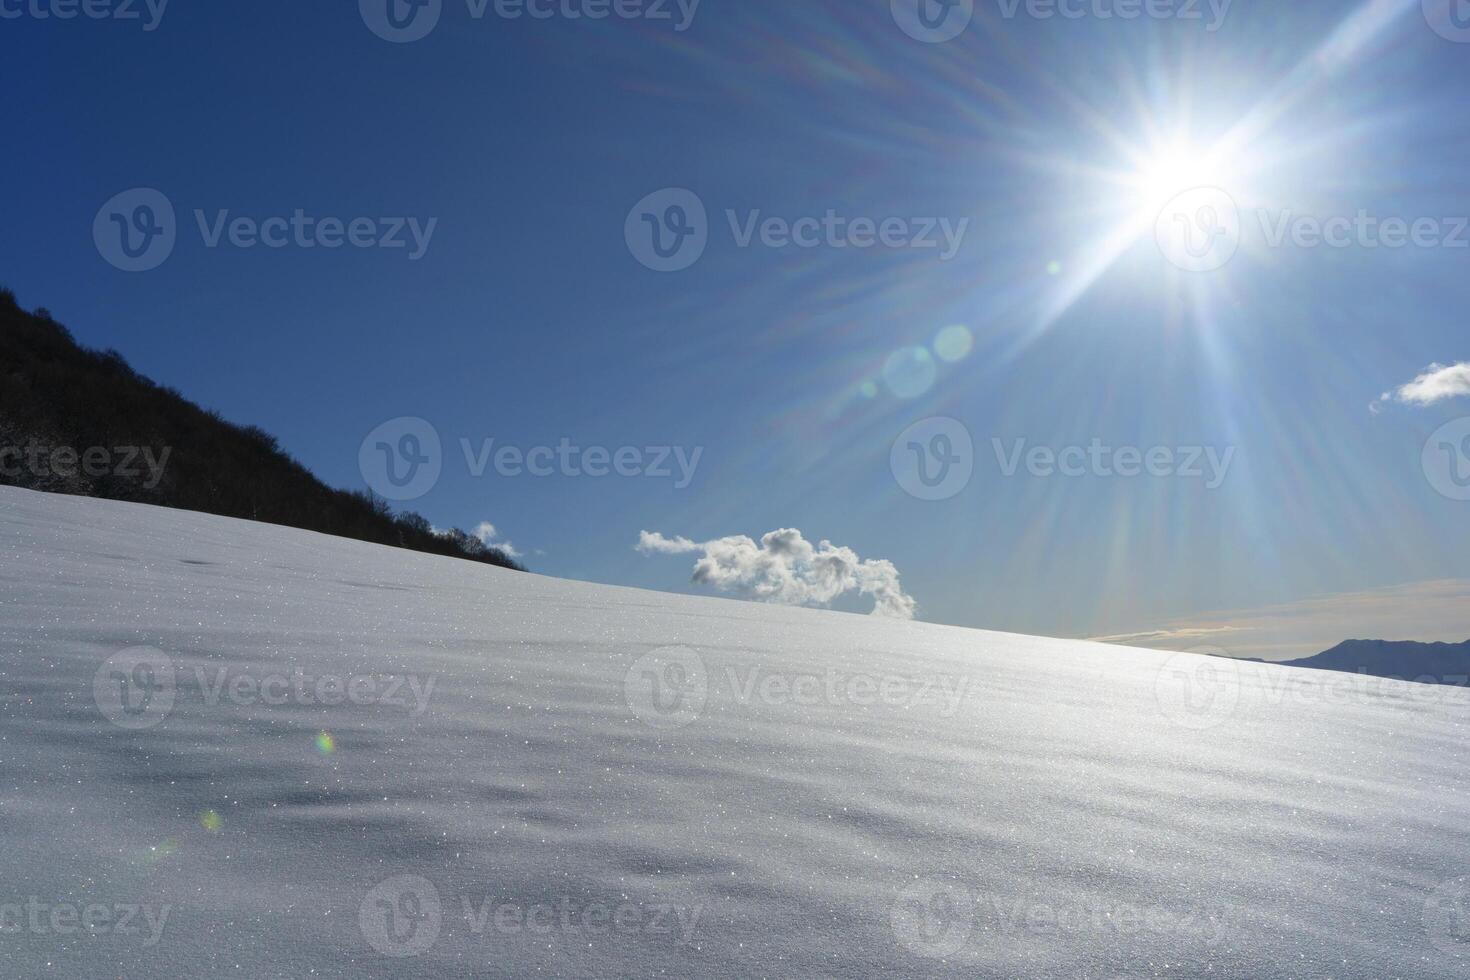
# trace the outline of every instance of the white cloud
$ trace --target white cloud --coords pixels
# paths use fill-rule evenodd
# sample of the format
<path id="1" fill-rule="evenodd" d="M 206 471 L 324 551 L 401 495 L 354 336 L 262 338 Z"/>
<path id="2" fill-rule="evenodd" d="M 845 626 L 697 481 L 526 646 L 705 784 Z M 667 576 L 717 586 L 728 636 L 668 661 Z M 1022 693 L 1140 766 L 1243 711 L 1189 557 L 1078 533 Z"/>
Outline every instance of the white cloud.
<path id="1" fill-rule="evenodd" d="M 1370 407 L 1376 414 L 1384 404 L 1392 402 L 1423 407 L 1453 398 L 1470 396 L 1470 361 L 1451 365 L 1433 364 L 1414 380 L 1384 395 Z"/>
<path id="2" fill-rule="evenodd" d="M 509 541 L 497 541 L 499 533 L 496 527 L 490 522 L 482 522 L 471 532 L 470 536 L 478 539 L 486 546 L 500 551 L 510 558 L 518 559 L 524 556 L 524 552 L 520 551 Z M 442 529 L 431 525 L 430 529 L 432 533 L 440 537 L 449 537 L 459 532 L 452 529 Z M 545 554 L 538 549 L 537 554 Z"/>
<path id="3" fill-rule="evenodd" d="M 766 533 L 758 543 L 743 535 L 699 543 L 684 537 L 669 538 L 657 532 L 641 531 L 636 550 L 645 555 L 701 554 L 693 569 L 692 581 L 752 599 L 790 605 L 824 605 L 853 590 L 874 599 L 873 615 L 912 620 L 917 603 L 902 590 L 897 569 L 887 560 L 863 560 L 851 549 L 824 540 L 813 546 L 797 529 L 782 529 Z"/>
<path id="4" fill-rule="evenodd" d="M 496 540 L 500 535 L 496 527 L 491 522 L 482 522 L 473 530 L 472 534 L 488 547 L 498 550 L 514 560 L 523 557 L 523 552 L 519 551 L 509 540 Z"/>
<path id="5" fill-rule="evenodd" d="M 657 532 L 645 531 L 640 532 L 639 542 L 635 550 L 645 555 L 691 553 L 700 549 L 699 545 L 687 538 L 681 537 L 667 538 Z"/>

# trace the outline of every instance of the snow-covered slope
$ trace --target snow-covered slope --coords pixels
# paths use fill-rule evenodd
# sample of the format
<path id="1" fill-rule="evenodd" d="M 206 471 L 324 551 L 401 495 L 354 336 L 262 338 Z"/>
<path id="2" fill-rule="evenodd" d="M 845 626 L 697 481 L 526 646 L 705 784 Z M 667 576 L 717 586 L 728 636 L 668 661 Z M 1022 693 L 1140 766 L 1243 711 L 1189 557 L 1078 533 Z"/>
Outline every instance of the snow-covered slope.
<path id="1" fill-rule="evenodd" d="M 274 527 L 132 505 L 0 489 L 0 975 L 7 977 L 1013 977 L 1017 976 L 1464 977 L 1470 969 L 1470 925 L 1464 915 L 1470 844 L 1465 692 L 1339 675 L 564 582 Z"/>

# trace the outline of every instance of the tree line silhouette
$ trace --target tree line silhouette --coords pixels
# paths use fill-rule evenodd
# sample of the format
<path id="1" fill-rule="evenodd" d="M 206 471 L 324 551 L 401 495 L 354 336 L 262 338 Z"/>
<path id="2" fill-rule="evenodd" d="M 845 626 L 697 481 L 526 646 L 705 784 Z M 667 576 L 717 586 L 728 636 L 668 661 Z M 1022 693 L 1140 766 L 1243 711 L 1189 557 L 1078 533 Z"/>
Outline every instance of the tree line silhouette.
<path id="1" fill-rule="evenodd" d="M 370 492 L 331 489 L 280 448 L 275 437 L 257 427 L 237 425 L 188 401 L 178 392 L 137 373 L 116 350 L 96 351 L 83 347 L 44 309 L 23 311 L 10 290 L 0 289 L 0 451 L 9 450 L 0 469 L 0 483 L 31 489 L 145 503 L 305 529 L 348 538 L 523 570 L 512 558 L 460 529 L 439 533 L 418 513 L 394 514 L 386 501 Z M 84 466 L 80 462 L 90 447 L 137 447 L 167 464 L 151 470 L 140 461 L 131 466 Z M 47 454 L 60 447 L 76 454 L 76 461 L 60 468 L 26 465 L 26 453 L 34 446 Z"/>

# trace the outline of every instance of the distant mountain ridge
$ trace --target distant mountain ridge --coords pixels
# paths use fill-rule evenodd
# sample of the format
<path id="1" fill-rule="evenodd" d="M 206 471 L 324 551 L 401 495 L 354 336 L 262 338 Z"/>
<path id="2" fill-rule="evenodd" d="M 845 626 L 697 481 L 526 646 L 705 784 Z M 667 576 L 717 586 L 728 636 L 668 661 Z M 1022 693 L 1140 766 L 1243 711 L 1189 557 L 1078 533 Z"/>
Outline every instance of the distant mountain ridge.
<path id="1" fill-rule="evenodd" d="M 386 502 L 367 492 L 331 489 L 279 448 L 275 438 L 257 427 L 233 424 L 134 371 L 119 352 L 84 349 L 46 310 L 24 311 L 10 291 L 0 288 L 0 484 L 35 490 L 144 503 L 298 528 L 385 545 L 521 569 L 513 559 L 461 530 L 438 532 L 418 514 L 393 515 Z"/>
<path id="2" fill-rule="evenodd" d="M 1470 640 L 1463 643 L 1427 643 L 1411 641 L 1349 640 L 1329 650 L 1311 657 L 1284 662 L 1288 666 L 1364 674 L 1386 678 L 1470 687 Z"/>

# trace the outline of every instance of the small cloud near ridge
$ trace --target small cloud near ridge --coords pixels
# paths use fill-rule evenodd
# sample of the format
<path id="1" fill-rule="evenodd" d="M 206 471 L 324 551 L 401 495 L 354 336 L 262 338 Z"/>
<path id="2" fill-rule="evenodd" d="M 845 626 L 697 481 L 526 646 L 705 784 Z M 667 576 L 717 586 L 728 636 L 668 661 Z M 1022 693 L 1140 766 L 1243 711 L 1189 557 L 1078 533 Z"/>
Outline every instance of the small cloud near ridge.
<path id="1" fill-rule="evenodd" d="M 825 606 L 843 594 L 854 592 L 874 598 L 874 616 L 912 620 L 916 611 L 916 600 L 904 593 L 897 568 L 887 560 L 861 559 L 853 550 L 824 540 L 814 545 L 796 529 L 780 529 L 764 534 L 758 543 L 743 534 L 699 543 L 682 536 L 667 537 L 658 532 L 642 531 L 635 549 L 644 556 L 698 554 L 691 581 L 754 600 L 797 606 Z"/>

